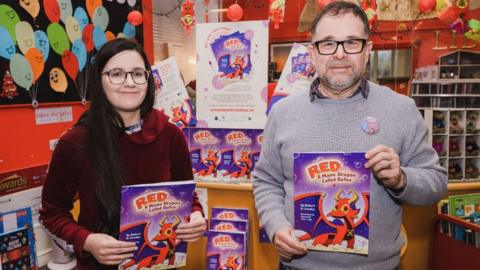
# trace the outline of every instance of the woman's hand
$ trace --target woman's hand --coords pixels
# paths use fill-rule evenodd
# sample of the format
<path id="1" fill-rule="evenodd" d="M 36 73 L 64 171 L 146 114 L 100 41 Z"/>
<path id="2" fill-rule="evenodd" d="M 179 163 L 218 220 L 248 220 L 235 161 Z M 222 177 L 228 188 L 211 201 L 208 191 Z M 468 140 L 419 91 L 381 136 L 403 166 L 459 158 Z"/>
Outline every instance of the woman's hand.
<path id="1" fill-rule="evenodd" d="M 206 221 L 202 215 L 200 211 L 194 211 L 190 216 L 190 223 L 183 223 L 179 225 L 176 231 L 177 238 L 187 242 L 192 242 L 198 240 L 202 236 L 203 236 L 206 230 Z"/>
<path id="2" fill-rule="evenodd" d="M 94 233 L 87 236 L 84 245 L 84 249 L 93 255 L 99 263 L 106 265 L 118 265 L 126 259 L 130 258 L 134 255 L 131 253 L 137 249 L 136 244 L 132 242 L 128 242 L 120 241 L 116 239 L 111 236 L 104 234 Z"/>

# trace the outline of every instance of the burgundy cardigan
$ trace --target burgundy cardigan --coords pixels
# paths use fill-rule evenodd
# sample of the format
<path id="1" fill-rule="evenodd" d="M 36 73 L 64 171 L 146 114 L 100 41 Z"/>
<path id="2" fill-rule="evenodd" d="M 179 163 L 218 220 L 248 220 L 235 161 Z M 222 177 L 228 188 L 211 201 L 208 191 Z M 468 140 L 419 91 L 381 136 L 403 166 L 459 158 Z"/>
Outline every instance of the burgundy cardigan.
<path id="1" fill-rule="evenodd" d="M 68 130 L 60 139 L 53 153 L 49 166 L 47 178 L 42 195 L 42 208 L 40 212 L 40 219 L 42 223 L 49 232 L 73 245 L 77 259 L 78 269 L 116 269 L 119 267 L 111 267 L 101 266 L 90 253 L 83 250 L 84 243 L 89 233 L 95 233 L 98 222 L 98 210 L 95 197 L 95 184 L 93 180 L 91 167 L 86 150 L 86 127 L 79 125 Z M 130 135 L 120 132 L 119 145 L 120 161 L 126 175 L 127 184 L 151 183 L 164 181 L 187 180 L 193 179 L 191 163 L 188 147 L 182 131 L 168 121 L 168 117 L 157 110 L 153 110 L 144 117 L 142 130 Z M 81 206 L 78 221 L 74 221 L 70 211 L 73 206 L 73 202 L 78 194 Z M 195 195 L 192 211 L 202 211 L 202 207 Z"/>

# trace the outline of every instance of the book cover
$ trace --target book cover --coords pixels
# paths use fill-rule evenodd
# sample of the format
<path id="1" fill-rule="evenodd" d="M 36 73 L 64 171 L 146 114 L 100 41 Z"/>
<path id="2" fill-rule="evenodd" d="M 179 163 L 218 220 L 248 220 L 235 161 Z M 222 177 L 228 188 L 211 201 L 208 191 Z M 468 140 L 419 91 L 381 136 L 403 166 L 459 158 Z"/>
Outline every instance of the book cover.
<path id="1" fill-rule="evenodd" d="M 473 213 L 480 212 L 480 193 L 471 194 L 453 195 L 449 196 L 448 211 L 449 214 L 459 217 L 469 217 Z"/>
<path id="2" fill-rule="evenodd" d="M 30 241 L 29 242 L 28 231 L 29 230 L 26 226 L 22 228 L 1 234 L 0 235 L 0 269 L 20 269 L 36 269 L 36 267 L 32 266 L 30 258 L 31 258 Z"/>
<path id="3" fill-rule="evenodd" d="M 294 195 L 295 235 L 310 249 L 324 251 L 342 252 L 364 254 L 368 254 L 369 238 L 369 205 L 371 172 L 363 166 L 366 162 L 365 153 L 357 152 L 353 153 L 294 153 Z"/>
<path id="4" fill-rule="evenodd" d="M 36 248 L 34 234 L 34 229 L 32 217 L 32 212 L 30 206 L 25 208 L 19 209 L 2 213 L 0 213 L 0 234 L 8 234 L 9 232 L 21 230 L 25 232 L 28 239 L 29 253 L 29 260 L 30 267 L 26 269 L 37 269 L 37 265 Z"/>
<path id="5" fill-rule="evenodd" d="M 138 250 L 134 252 L 133 258 L 122 263 L 119 269 L 169 269 L 184 266 L 186 263 L 187 242 L 183 242 L 176 238 L 175 230 L 181 222 L 186 222 L 191 213 L 193 195 L 196 184 L 192 181 L 176 181 L 153 184 L 123 186 L 121 192 L 120 231 L 119 239 L 123 241 L 136 242 Z"/>
<path id="6" fill-rule="evenodd" d="M 229 270 L 233 269 L 238 270 L 246 270 L 247 266 L 246 259 L 247 255 L 246 248 L 247 248 L 246 241 L 246 233 L 242 232 L 228 232 L 208 231 L 207 234 L 208 238 L 207 245 L 207 270 L 217 270 L 222 269 Z"/>

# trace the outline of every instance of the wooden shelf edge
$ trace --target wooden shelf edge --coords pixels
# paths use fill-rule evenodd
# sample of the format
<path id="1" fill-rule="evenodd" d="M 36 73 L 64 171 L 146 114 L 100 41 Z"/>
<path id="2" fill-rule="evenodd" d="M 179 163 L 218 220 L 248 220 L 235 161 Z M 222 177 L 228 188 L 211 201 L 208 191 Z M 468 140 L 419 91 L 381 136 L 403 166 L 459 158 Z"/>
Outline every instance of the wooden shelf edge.
<path id="1" fill-rule="evenodd" d="M 448 183 L 448 190 L 450 191 L 467 190 L 471 190 L 480 189 L 480 181 L 474 181 L 470 182 L 466 182 L 452 183 Z"/>
<path id="2" fill-rule="evenodd" d="M 213 182 L 199 181 L 195 181 L 197 187 L 204 188 L 213 189 L 228 190 L 232 190 L 249 191 L 253 190 L 252 183 L 225 183 Z"/>

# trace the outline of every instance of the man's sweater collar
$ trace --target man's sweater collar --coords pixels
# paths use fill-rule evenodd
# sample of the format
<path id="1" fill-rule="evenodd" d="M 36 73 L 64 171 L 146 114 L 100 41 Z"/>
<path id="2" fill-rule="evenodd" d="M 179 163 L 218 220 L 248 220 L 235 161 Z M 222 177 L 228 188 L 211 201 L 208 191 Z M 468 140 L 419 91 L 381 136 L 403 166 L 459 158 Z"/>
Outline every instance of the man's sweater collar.
<path id="1" fill-rule="evenodd" d="M 318 89 L 320 83 L 320 79 L 317 77 L 312 83 L 310 87 L 310 102 L 314 102 L 315 98 L 324 99 L 328 99 L 330 98 L 323 95 L 322 95 Z M 367 99 L 368 98 L 369 90 L 369 85 L 367 79 L 363 78 L 362 78 L 361 82 L 358 88 L 353 94 L 353 95 L 348 98 L 350 98 L 360 93 L 362 94 L 363 98 Z"/>

